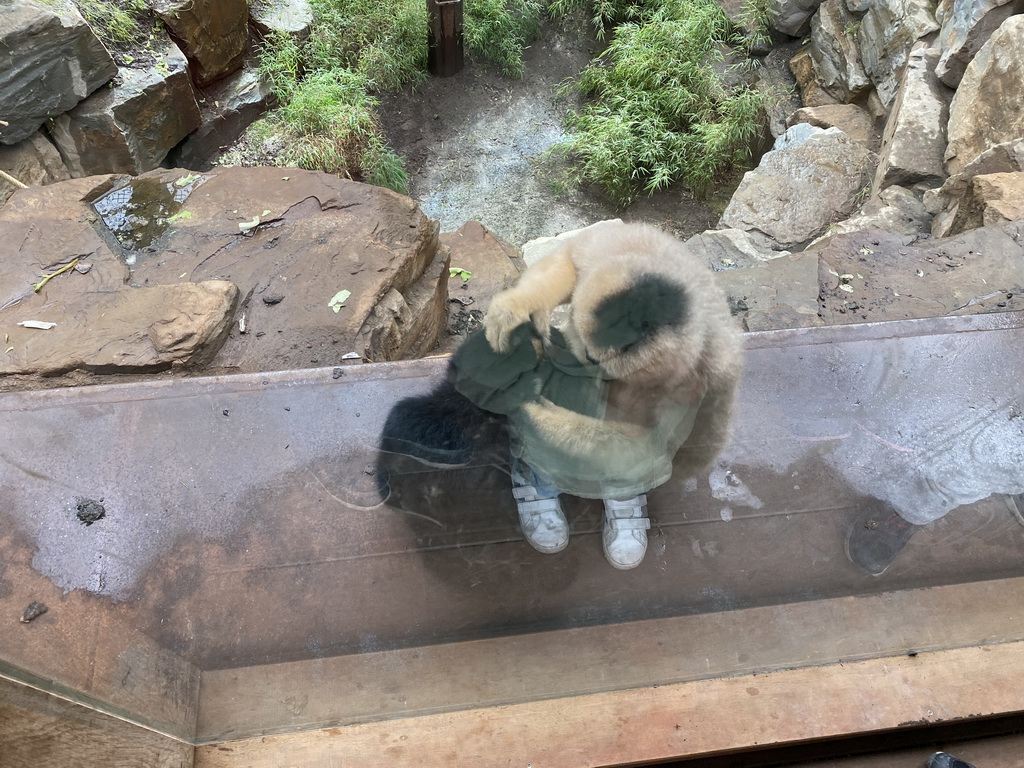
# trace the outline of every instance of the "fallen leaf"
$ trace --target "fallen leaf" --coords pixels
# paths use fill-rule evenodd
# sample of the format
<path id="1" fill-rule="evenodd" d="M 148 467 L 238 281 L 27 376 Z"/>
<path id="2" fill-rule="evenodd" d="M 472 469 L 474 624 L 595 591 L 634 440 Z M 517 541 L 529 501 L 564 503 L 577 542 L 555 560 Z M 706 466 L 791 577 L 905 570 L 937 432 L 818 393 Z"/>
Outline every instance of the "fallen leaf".
<path id="1" fill-rule="evenodd" d="M 192 219 L 192 212 L 185 210 L 183 210 L 167 218 L 168 223 L 183 219 Z"/>
<path id="2" fill-rule="evenodd" d="M 461 278 L 464 283 L 468 282 L 471 277 L 472 277 L 472 273 L 468 270 L 463 269 L 454 267 L 450 267 L 449 272 L 451 277 L 457 277 Z"/>
<path id="3" fill-rule="evenodd" d="M 243 233 L 247 233 L 256 228 L 260 223 L 260 217 L 256 215 L 251 221 L 247 222 L 243 222 L 238 224 L 239 228 Z"/>
<path id="4" fill-rule="evenodd" d="M 840 289 L 846 292 L 853 292 L 853 288 L 849 285 L 845 284 L 843 284 L 839 286 Z"/>
<path id="5" fill-rule="evenodd" d="M 347 290 L 341 290 L 331 299 L 328 306 L 337 314 L 351 295 L 351 292 Z"/>
<path id="6" fill-rule="evenodd" d="M 191 184 L 201 177 L 199 174 L 192 174 L 178 178 L 174 182 L 174 186 L 178 187 L 180 188 Z"/>

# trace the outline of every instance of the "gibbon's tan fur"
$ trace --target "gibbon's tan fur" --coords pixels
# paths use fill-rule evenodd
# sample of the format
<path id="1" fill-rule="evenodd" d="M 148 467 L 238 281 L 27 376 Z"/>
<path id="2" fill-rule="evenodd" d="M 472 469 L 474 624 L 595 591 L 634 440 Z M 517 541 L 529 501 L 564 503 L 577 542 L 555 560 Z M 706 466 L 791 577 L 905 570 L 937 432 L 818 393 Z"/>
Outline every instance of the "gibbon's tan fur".
<path id="1" fill-rule="evenodd" d="M 551 254 L 529 267 L 516 285 L 494 298 L 484 321 L 486 339 L 498 352 L 506 349 L 511 331 L 531 318 L 539 333 L 548 334 L 551 310 L 568 301 L 571 315 L 563 331 L 577 359 L 597 362 L 610 379 L 605 419 L 592 418 L 556 406 L 545 400 L 524 406 L 524 413 L 545 441 L 571 455 L 592 456 L 596 467 L 613 473 L 651 451 L 645 441 L 665 414 L 681 405 L 697 407 L 692 428 L 675 457 L 674 472 L 681 475 L 695 474 L 709 464 L 727 439 L 733 397 L 742 367 L 740 331 L 729 310 L 726 297 L 714 281 L 713 272 L 676 239 L 649 225 L 604 222 L 580 233 Z M 681 326 L 658 329 L 646 342 L 624 349 L 604 348 L 594 342 L 595 310 L 606 297 L 629 288 L 642 275 L 655 275 L 683 288 L 688 310 Z"/>

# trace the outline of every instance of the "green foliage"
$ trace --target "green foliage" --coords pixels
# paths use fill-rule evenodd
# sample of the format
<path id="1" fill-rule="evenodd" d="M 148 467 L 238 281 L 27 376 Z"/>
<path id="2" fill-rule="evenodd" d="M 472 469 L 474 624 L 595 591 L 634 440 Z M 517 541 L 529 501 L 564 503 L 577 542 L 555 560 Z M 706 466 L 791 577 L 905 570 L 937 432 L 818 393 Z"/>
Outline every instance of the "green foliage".
<path id="1" fill-rule="evenodd" d="M 734 44 L 748 52 L 756 48 L 769 46 L 771 42 L 771 25 L 770 0 L 745 0 L 740 17 L 740 23 L 744 30 L 744 34 L 738 36 Z"/>
<path id="2" fill-rule="evenodd" d="M 468 0 L 464 5 L 464 44 L 469 55 L 497 65 L 508 76 L 520 78 L 523 73 L 523 54 L 525 47 L 538 35 L 543 17 L 543 4 L 538 0 Z"/>
<path id="3" fill-rule="evenodd" d="M 698 192 L 706 192 L 720 172 L 743 163 L 759 127 L 763 97 L 747 88 L 726 89 L 710 65 L 721 57 L 719 47 L 731 38 L 730 23 L 716 0 L 662 0 L 659 7 L 644 5 L 644 21 L 619 24 L 614 39 L 599 60 L 592 63 L 568 87 L 592 98 L 567 116 L 568 137 L 552 153 L 571 162 L 560 181 L 564 184 L 597 183 L 617 204 L 628 205 L 641 191 L 654 192 L 680 180 Z"/>
<path id="4" fill-rule="evenodd" d="M 103 42 L 115 48 L 119 48 L 135 40 L 140 33 L 139 19 L 148 15 L 149 10 L 144 0 L 122 0 L 118 3 L 107 0 L 71 0 L 96 34 Z"/>
<path id="5" fill-rule="evenodd" d="M 590 10 L 592 22 L 599 39 L 604 39 L 606 29 L 615 25 L 630 22 L 641 22 L 647 19 L 664 4 L 664 0 L 551 0 L 548 10 L 552 16 L 560 16 L 580 10 Z"/>

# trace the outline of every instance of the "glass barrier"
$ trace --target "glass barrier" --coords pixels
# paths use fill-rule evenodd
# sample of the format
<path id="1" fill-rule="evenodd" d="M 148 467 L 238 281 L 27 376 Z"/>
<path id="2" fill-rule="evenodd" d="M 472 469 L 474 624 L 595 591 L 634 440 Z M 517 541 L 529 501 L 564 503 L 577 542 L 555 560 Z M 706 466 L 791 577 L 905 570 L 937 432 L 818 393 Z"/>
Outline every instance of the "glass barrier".
<path id="1" fill-rule="evenodd" d="M 501 418 L 475 423 L 470 442 L 433 456 L 380 448 L 385 423 L 401 399 L 430 393 L 445 377 L 448 359 L 0 394 L 0 605 L 0 674 L 196 744 L 359 722 L 881 656 L 1024 639 L 1017 613 L 1024 566 L 1024 314 L 999 314 L 747 334 L 729 441 L 711 465 L 695 477 L 675 476 L 647 493 L 648 547 L 642 563 L 626 571 L 611 566 L 602 547 L 605 510 L 600 500 L 561 496 L 570 535 L 565 549 L 546 555 L 524 540 L 512 487 L 508 428 Z"/>

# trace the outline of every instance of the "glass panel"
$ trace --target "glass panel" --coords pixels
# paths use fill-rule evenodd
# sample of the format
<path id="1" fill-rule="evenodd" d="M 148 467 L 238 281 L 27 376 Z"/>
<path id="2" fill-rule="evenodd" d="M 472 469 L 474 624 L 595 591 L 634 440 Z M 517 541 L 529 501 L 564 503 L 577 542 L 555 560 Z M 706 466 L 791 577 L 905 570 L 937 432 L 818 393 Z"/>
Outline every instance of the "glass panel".
<path id="1" fill-rule="evenodd" d="M 0 599 L 9 618 L 36 601 L 48 610 L 28 622 L 0 621 L 0 672 L 197 743 L 367 720 L 920 650 L 1019 640 L 1024 632 L 1009 616 L 1024 583 L 1024 528 L 1017 494 L 1024 492 L 1024 314 L 1005 314 L 749 334 L 730 441 L 712 468 L 695 479 L 676 477 L 649 493 L 650 543 L 644 563 L 628 572 L 610 567 L 602 550 L 602 502 L 563 496 L 572 536 L 565 551 L 543 555 L 524 541 L 510 485 L 508 436 L 499 422 L 483 429 L 455 467 L 377 451 L 382 427 L 396 401 L 429 391 L 445 376 L 446 359 L 0 395 L 0 517 Z"/>

